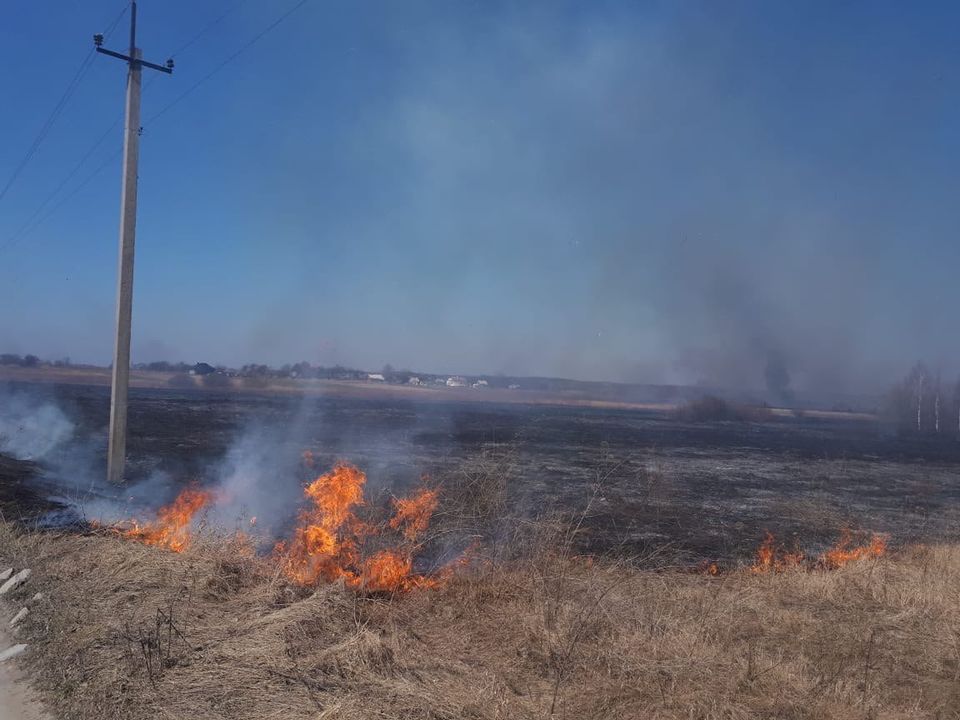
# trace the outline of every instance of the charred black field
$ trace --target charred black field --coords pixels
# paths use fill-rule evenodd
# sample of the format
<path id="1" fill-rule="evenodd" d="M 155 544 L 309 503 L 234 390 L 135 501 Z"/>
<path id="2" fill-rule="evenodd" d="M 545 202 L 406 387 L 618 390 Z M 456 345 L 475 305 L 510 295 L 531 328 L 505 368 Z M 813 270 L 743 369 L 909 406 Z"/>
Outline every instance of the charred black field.
<path id="1" fill-rule="evenodd" d="M 322 469 L 344 459 L 366 471 L 371 489 L 383 495 L 405 490 L 426 474 L 452 493 L 479 473 L 494 474 L 505 484 L 510 518 L 566 517 L 584 528 L 578 543 L 584 552 L 698 563 L 704 560 L 735 562 L 748 558 L 768 530 L 784 543 L 818 548 L 835 541 L 842 530 L 888 532 L 892 544 L 956 539 L 960 525 L 960 443 L 953 437 L 913 438 L 887 433 L 879 422 L 861 418 L 776 416 L 763 421 L 685 422 L 668 412 L 537 405 L 385 398 L 301 397 L 137 389 L 131 391 L 129 458 L 131 483 L 152 479 L 167 499 L 183 485 L 215 483 L 224 463 L 247 446 L 257 447 L 257 482 L 264 493 L 295 504 L 304 476 L 298 460 L 309 449 Z M 71 447 L 55 462 L 28 462 L 0 456 L 0 483 L 7 512 L 35 513 L 47 497 L 80 496 L 97 484 L 89 479 L 103 464 L 110 391 L 98 386 L 15 386 L 17 392 L 41 393 L 60 408 L 76 427 Z"/>

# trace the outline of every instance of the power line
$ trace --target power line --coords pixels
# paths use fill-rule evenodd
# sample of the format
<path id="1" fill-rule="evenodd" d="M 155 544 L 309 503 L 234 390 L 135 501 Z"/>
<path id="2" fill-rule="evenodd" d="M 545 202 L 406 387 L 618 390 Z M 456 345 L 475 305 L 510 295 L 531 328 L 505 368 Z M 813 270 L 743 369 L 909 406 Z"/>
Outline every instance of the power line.
<path id="1" fill-rule="evenodd" d="M 79 84 L 91 64 L 94 53 L 92 49 L 84 58 L 80 66 L 61 97 L 41 128 L 25 155 L 15 169 L 6 184 L 0 192 L 0 202 L 4 198 L 33 156 L 48 134 L 53 125 Z"/>
<path id="2" fill-rule="evenodd" d="M 35 222 L 30 226 L 10 237 L 6 243 L 0 247 L 0 252 L 13 248 L 19 240 L 31 234 L 51 216 L 55 213 L 107 167 L 120 155 L 123 147 L 118 147 L 92 172 L 88 175 L 66 195 Z"/>
<path id="3" fill-rule="evenodd" d="M 53 214 L 63 205 L 71 199 L 96 176 L 98 175 L 116 159 L 121 153 L 123 147 L 118 147 L 91 173 L 68 194 L 63 198 L 26 233 L 29 234 L 48 217 Z"/>
<path id="4" fill-rule="evenodd" d="M 49 193 L 35 210 L 7 240 L 0 248 L 0 251 L 12 247 L 23 236 L 29 234 L 53 212 L 44 215 L 38 223 L 32 224 L 33 222 L 73 178 L 120 122 L 123 116 L 121 112 L 106 131 L 93 143 L 74 167 L 61 181 L 53 191 Z M 125 4 L 119 15 L 107 28 L 104 34 L 106 40 L 111 36 L 128 10 L 129 5 Z M 55 206 L 54 211 L 61 206 L 62 202 Z M 72 197 L 79 187 L 68 197 Z M 85 185 L 89 178 L 80 185 Z"/>
<path id="5" fill-rule="evenodd" d="M 14 244 L 19 237 L 28 233 L 27 228 L 31 226 L 33 222 L 79 171 L 102 143 L 113 131 L 121 121 L 123 115 L 120 115 L 89 149 L 73 168 L 61 181 L 53 191 L 47 195 L 43 201 L 19 228 L 16 232 L 11 235 L 7 242 L 0 250 Z"/>
<path id="6" fill-rule="evenodd" d="M 128 10 L 129 8 L 129 2 L 126 2 L 123 7 L 120 13 L 113 22 L 109 25 L 104 34 L 107 41 L 118 26 L 120 22 Z"/>
<path id="7" fill-rule="evenodd" d="M 92 64 L 95 50 L 90 50 L 83 60 L 70 82 L 23 158 L 17 166 L 6 184 L 0 192 L 0 202 L 4 198 L 48 135 L 56 121 L 61 114 Z M 112 33 L 127 10 L 126 4 L 121 12 L 109 27 L 107 34 Z"/>
<path id="8" fill-rule="evenodd" d="M 247 0 L 239 0 L 224 12 L 209 23 L 189 40 L 172 53 L 170 53 L 169 57 L 176 57 L 194 44 L 227 17 L 232 14 L 249 1 Z"/>
<path id="9" fill-rule="evenodd" d="M 236 51 L 217 65 L 210 72 L 184 91 L 143 123 L 144 129 L 175 106 L 256 43 L 309 1 L 310 0 L 300 0 L 298 2 Z"/>
<path id="10" fill-rule="evenodd" d="M 98 148 L 122 120 L 122 113 L 101 136 L 90 147 L 80 160 L 26 221 L 0 247 L 0 253 L 14 247 L 22 238 L 31 234 L 50 217 L 54 214 L 109 165 L 120 154 L 120 148 L 113 153 L 78 185 L 45 213 L 41 215 L 43 211 L 80 170 Z M 310 0 L 300 0 L 232 54 L 216 66 L 207 74 L 148 119 L 142 126 L 145 127 L 167 112 L 274 29 Z M 230 15 L 244 5 L 249 0 L 240 0 L 236 4 L 213 20 L 199 32 L 177 49 L 173 56 L 183 52 Z M 125 4 L 123 11 L 113 22 L 105 34 L 106 39 L 113 32 L 128 8 Z M 145 90 L 155 78 L 151 77 L 145 85 Z"/>

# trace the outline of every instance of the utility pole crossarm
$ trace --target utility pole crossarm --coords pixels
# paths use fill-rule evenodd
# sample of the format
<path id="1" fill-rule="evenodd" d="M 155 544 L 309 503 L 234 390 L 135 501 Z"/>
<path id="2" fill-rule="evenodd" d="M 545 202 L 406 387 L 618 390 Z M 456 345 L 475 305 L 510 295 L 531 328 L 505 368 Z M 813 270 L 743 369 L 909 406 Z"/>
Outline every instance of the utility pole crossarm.
<path id="1" fill-rule="evenodd" d="M 120 59 L 132 64 L 135 63 L 138 65 L 157 70 L 168 74 L 172 74 L 173 68 L 173 59 L 167 59 L 167 65 L 163 66 L 152 63 L 125 55 L 121 53 L 106 49 L 98 46 L 95 50 L 99 53 Z"/>
<path id="2" fill-rule="evenodd" d="M 136 42 L 136 26 L 137 4 L 135 0 L 131 4 L 131 21 L 129 54 L 125 54 L 103 48 L 104 35 L 98 33 L 93 36 L 97 52 L 126 61 L 132 69 L 136 67 L 146 67 L 166 73 L 171 75 L 175 64 L 172 58 L 168 59 L 164 66 L 142 60 L 137 53 Z"/>
<path id="3" fill-rule="evenodd" d="M 129 53 L 125 54 L 102 48 L 104 38 L 101 33 L 93 36 L 97 52 L 125 61 L 128 65 L 126 94 L 123 157 L 116 320 L 116 335 L 112 371 L 110 426 L 107 475 L 110 482 L 122 483 L 126 456 L 127 407 L 129 380 L 137 191 L 139 145 L 141 76 L 143 67 L 171 74 L 174 66 L 172 58 L 163 66 L 142 60 L 140 51 L 136 46 L 136 24 L 137 4 L 135 0 L 131 4 L 131 20 Z"/>

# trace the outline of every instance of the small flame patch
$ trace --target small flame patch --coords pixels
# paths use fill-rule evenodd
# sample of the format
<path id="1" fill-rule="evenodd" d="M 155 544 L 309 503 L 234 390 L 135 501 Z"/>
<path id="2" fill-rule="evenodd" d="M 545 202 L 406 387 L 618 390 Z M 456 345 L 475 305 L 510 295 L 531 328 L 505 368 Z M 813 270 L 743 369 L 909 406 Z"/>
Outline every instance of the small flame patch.
<path id="1" fill-rule="evenodd" d="M 114 528 L 121 536 L 147 544 L 166 548 L 175 552 L 183 552 L 189 545 L 192 539 L 190 525 L 195 515 L 212 501 L 213 495 L 210 491 L 190 487 L 183 490 L 172 503 L 160 508 L 154 521 L 141 525 L 135 521 Z"/>
<path id="2" fill-rule="evenodd" d="M 872 534 L 869 541 L 860 545 L 855 545 L 853 535 L 849 530 L 844 530 L 836 544 L 811 562 L 807 561 L 805 556 L 801 551 L 787 552 L 777 545 L 775 537 L 768 531 L 756 554 L 754 562 L 750 567 L 750 572 L 757 574 L 784 572 L 788 569 L 801 567 L 834 570 L 841 568 L 851 562 L 868 558 L 876 558 L 884 556 L 887 551 L 887 536 L 877 533 Z"/>

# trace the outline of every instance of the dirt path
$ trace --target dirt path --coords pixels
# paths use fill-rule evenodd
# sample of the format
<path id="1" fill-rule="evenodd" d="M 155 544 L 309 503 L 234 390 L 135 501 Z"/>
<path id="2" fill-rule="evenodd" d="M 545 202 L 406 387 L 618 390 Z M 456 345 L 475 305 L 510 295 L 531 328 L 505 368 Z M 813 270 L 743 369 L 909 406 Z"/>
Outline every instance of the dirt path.
<path id="1" fill-rule="evenodd" d="M 31 690 L 19 675 L 13 661 L 8 661 L 0 664 L 0 720 L 50 720 L 50 716 L 45 712 Z M 0 649 L 5 649 L 15 643 L 4 627 L 0 627 Z M 5 617 L 2 624 L 6 625 Z"/>

